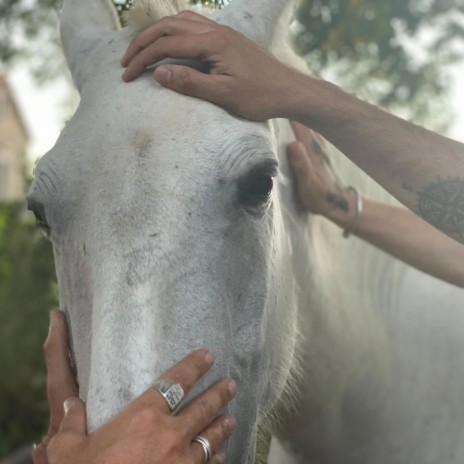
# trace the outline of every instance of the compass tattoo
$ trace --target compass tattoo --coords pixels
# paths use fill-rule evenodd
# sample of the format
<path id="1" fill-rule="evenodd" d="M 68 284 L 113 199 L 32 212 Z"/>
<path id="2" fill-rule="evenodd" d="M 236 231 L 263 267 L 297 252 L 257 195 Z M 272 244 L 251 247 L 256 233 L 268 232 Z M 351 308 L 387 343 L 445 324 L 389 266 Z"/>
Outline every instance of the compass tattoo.
<path id="1" fill-rule="evenodd" d="M 451 179 L 443 180 L 439 178 L 437 182 L 429 186 L 419 193 L 419 197 L 417 207 L 419 214 L 427 221 L 445 233 L 460 239 L 464 239 L 464 179 Z"/>

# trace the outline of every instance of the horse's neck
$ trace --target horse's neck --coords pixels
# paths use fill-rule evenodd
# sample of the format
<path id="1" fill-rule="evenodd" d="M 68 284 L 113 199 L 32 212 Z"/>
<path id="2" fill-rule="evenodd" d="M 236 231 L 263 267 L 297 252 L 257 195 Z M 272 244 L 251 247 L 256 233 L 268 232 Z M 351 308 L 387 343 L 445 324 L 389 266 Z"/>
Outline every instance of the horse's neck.
<path id="1" fill-rule="evenodd" d="M 283 179 L 280 183 L 281 203 L 284 221 L 285 232 L 289 239 L 293 269 L 293 277 L 298 294 L 296 298 L 299 331 L 297 353 L 304 365 L 303 370 L 311 383 L 320 383 L 321 392 L 325 390 L 328 395 L 327 381 L 340 385 L 350 377 L 357 368 L 363 369 L 370 364 L 369 359 L 374 366 L 382 356 L 384 339 L 382 326 L 374 309 L 375 290 L 371 284 L 376 277 L 372 273 L 376 265 L 376 255 L 370 256 L 371 249 L 354 238 L 351 244 L 341 237 L 341 231 L 324 219 L 303 213 L 298 209 L 292 178 L 286 158 L 286 146 L 295 138 L 287 121 L 279 120 L 274 122 L 275 133 L 279 148 L 279 158 Z M 380 270 L 384 263 L 377 263 Z"/>

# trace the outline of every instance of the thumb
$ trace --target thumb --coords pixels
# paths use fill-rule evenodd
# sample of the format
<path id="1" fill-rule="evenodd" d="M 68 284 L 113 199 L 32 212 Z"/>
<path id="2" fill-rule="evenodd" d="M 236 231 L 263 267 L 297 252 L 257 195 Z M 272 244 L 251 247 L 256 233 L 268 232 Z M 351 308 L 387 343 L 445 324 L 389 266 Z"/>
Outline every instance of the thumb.
<path id="1" fill-rule="evenodd" d="M 80 435 L 87 435 L 87 425 L 86 410 L 84 402 L 79 399 L 80 398 L 72 397 L 63 402 L 64 413 L 64 417 L 59 428 L 59 432 L 63 432 L 67 431 L 76 433 Z"/>
<path id="2" fill-rule="evenodd" d="M 154 72 L 155 80 L 162 85 L 185 95 L 191 96 L 206 100 L 219 105 L 223 105 L 224 101 L 225 80 L 228 76 L 223 76 L 207 74 L 185 66 L 177 65 L 161 65 Z"/>

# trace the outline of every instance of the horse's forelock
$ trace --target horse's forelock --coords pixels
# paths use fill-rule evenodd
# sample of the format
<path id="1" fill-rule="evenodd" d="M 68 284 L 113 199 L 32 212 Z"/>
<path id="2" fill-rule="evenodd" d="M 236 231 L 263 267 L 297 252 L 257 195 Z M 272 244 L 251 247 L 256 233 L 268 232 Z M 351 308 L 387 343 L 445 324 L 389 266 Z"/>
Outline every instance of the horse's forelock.
<path id="1" fill-rule="evenodd" d="M 187 2 L 184 0 L 135 0 L 133 5 L 125 15 L 125 18 L 129 27 L 139 31 L 144 29 L 151 25 L 156 21 L 166 16 L 174 15 L 187 8 Z"/>

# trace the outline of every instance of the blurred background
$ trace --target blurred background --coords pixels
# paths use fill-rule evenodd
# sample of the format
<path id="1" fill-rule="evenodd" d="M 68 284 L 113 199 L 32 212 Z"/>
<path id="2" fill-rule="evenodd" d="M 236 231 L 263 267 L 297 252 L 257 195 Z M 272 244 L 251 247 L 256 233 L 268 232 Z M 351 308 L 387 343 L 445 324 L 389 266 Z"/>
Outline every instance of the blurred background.
<path id="1" fill-rule="evenodd" d="M 47 427 L 46 377 L 42 349 L 48 326 L 48 311 L 58 303 L 51 246 L 36 229 L 33 218 L 25 209 L 25 193 L 32 177 L 34 162 L 52 147 L 61 129 L 72 114 L 78 101 L 66 71 L 57 33 L 57 16 L 62 0 L 0 0 L 0 337 L 0 463 L 29 463 L 30 443 L 40 440 Z M 340 85 L 350 92 L 387 108 L 399 115 L 464 142 L 464 0 L 303 0 L 292 29 L 295 50 L 304 57 L 313 72 Z M 113 0 L 120 14 L 131 5 L 129 1 Z M 218 0 L 215 6 L 222 7 L 227 1 Z M 211 2 L 191 1 L 197 4 Z"/>

